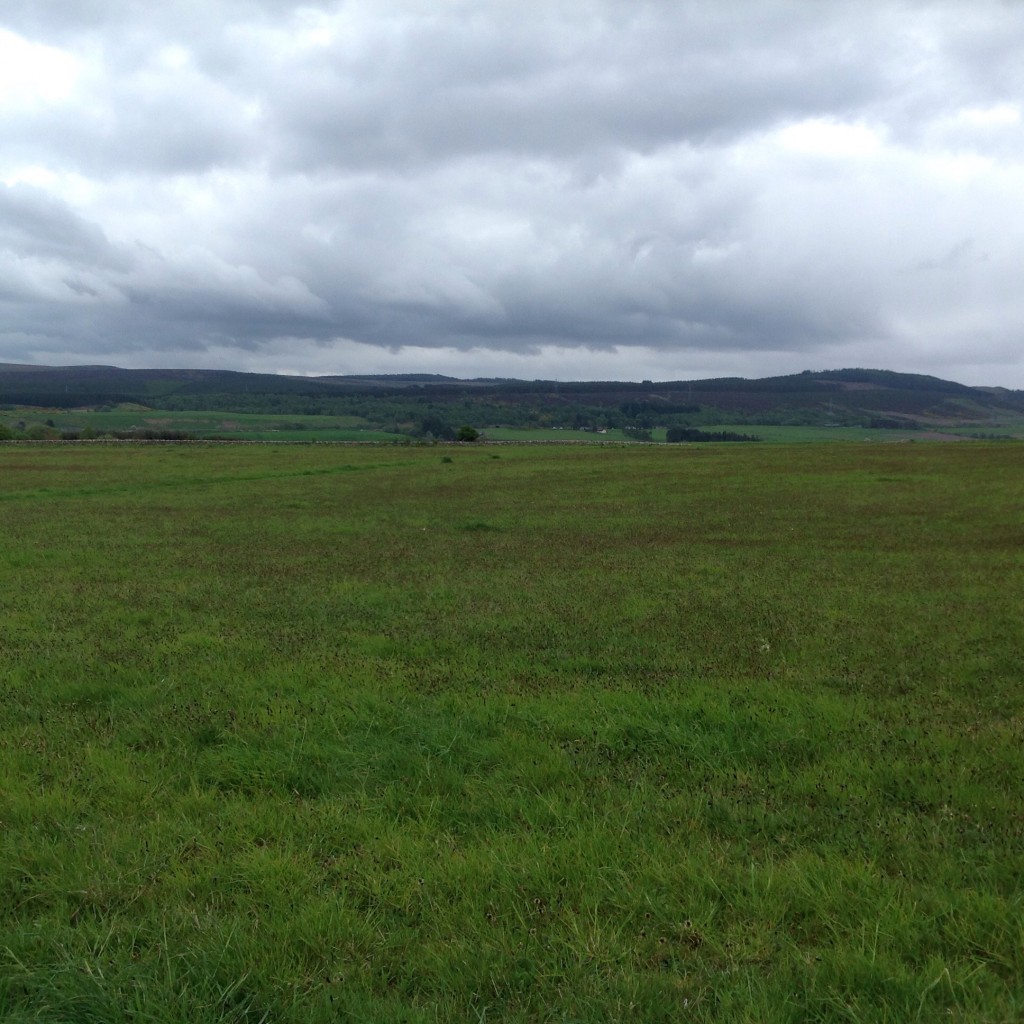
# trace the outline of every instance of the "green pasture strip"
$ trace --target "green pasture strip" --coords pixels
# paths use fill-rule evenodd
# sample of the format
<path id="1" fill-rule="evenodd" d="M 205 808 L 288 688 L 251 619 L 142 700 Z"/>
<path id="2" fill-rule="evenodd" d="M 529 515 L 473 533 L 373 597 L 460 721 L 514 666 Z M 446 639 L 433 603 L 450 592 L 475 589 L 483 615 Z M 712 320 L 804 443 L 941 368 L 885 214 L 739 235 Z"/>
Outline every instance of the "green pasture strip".
<path id="1" fill-rule="evenodd" d="M 706 426 L 702 425 L 699 429 L 707 431 L 728 431 L 756 436 L 766 443 L 778 443 L 865 442 L 907 440 L 914 437 L 916 432 L 906 431 L 874 430 L 854 427 L 830 427 L 761 425 L 724 423 Z"/>
<path id="2" fill-rule="evenodd" d="M 725 431 L 756 436 L 764 443 L 820 443 L 825 442 L 868 443 L 900 442 L 935 439 L 925 431 L 878 429 L 840 426 L 830 427 L 746 424 L 742 423 L 725 423 L 712 425 L 701 425 L 698 429 L 709 432 Z"/>
<path id="3" fill-rule="evenodd" d="M 622 442 L 629 439 L 623 431 L 615 429 L 609 430 L 604 433 L 558 428 L 513 428 L 487 427 L 483 429 L 484 440 L 517 441 L 587 441 L 592 443 L 612 441 Z"/>
<path id="4" fill-rule="evenodd" d="M 252 431 L 225 431 L 208 435 L 219 440 L 248 440 L 274 442 L 366 442 L 409 441 L 408 436 L 379 430 L 357 428 L 355 429 L 331 429 Z"/>
<path id="5" fill-rule="evenodd" d="M 367 422 L 359 416 L 329 416 L 282 413 L 269 414 L 183 411 L 120 407 L 112 410 L 64 410 L 30 409 L 0 412 L 0 421 L 10 425 L 20 421 L 30 424 L 42 424 L 49 420 L 60 430 L 81 430 L 91 426 L 96 431 L 140 429 L 186 431 L 199 434 L 235 434 L 241 431 L 258 431 L 289 434 L 297 432 L 350 430 L 356 431 Z"/>
<path id="6" fill-rule="evenodd" d="M 973 440 L 1024 438 L 1024 424 L 1017 419 L 998 425 L 976 425 L 962 424 L 926 427 L 916 430 L 876 429 L 841 426 L 832 427 L 736 424 L 702 426 L 698 429 L 709 431 L 730 431 L 755 435 L 767 443 L 849 442 L 876 443 L 949 441 L 959 438 Z M 664 440 L 664 432 L 654 431 L 655 439 Z"/>
<path id="7" fill-rule="evenodd" d="M 764 425 L 741 423 L 702 424 L 695 428 L 708 433 L 725 431 L 758 438 L 761 442 L 775 444 L 836 442 L 881 443 L 890 442 L 949 440 L 951 434 L 973 439 L 976 435 L 991 432 L 996 428 L 967 428 L 951 427 L 944 431 L 871 429 L 859 427 L 829 427 Z M 546 428 L 524 429 L 488 427 L 483 431 L 487 440 L 623 442 L 636 440 L 621 430 L 611 429 L 604 433 Z M 666 438 L 666 428 L 655 428 L 650 431 L 653 441 L 664 442 Z M 725 443 L 734 444 L 738 442 L 680 442 L 685 443 Z"/>
<path id="8" fill-rule="evenodd" d="M 590 446 L 0 445 L 0 1019 L 7 1021 L 305 1022 L 362 1021 L 1012 1021 L 1024 1018 L 1024 722 L 1021 717 L 1020 638 L 1024 633 L 1024 448 L 979 444 Z"/>
<path id="9" fill-rule="evenodd" d="M 950 428 L 952 432 L 964 436 L 979 437 L 984 439 L 993 438 L 1007 438 L 1020 439 L 1024 438 L 1024 419 L 1013 417 L 1009 417 L 991 422 L 968 425 L 960 425 Z"/>

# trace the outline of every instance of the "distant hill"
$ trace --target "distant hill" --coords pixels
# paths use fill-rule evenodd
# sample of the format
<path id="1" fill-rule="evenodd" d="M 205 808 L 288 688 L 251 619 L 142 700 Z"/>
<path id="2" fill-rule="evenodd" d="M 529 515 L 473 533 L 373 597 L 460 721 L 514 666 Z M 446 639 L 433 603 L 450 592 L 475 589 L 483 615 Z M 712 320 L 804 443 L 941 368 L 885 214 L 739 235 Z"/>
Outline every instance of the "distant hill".
<path id="1" fill-rule="evenodd" d="M 492 379 L 463 380 L 436 374 L 365 375 L 308 377 L 192 369 L 127 369 L 100 365 L 55 367 L 0 364 L 0 406 L 66 409 L 134 404 L 153 408 L 301 414 L 356 414 L 371 422 L 414 423 L 431 417 L 450 423 L 616 427 L 691 426 L 713 423 L 885 426 L 906 428 L 985 423 L 1007 415 L 1024 415 L 1024 392 L 993 387 L 972 387 L 930 376 L 873 369 L 843 369 L 754 379 L 734 378 L 653 382 L 569 382 Z"/>

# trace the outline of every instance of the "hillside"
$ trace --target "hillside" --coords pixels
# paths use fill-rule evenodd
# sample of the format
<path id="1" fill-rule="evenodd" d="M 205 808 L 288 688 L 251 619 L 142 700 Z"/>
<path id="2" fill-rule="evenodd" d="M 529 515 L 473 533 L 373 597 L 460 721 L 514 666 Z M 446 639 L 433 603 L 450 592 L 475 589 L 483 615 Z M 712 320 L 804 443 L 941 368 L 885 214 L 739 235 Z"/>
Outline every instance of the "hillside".
<path id="1" fill-rule="evenodd" d="M 430 374 L 300 377 L 219 370 L 129 369 L 107 366 L 48 367 L 0 364 L 0 407 L 73 410 L 134 404 L 151 409 L 299 415 L 357 416 L 367 423 L 410 432 L 431 432 L 438 436 L 462 422 L 517 427 L 648 430 L 657 427 L 691 427 L 717 423 L 907 429 L 935 429 L 957 425 L 984 426 L 1024 415 L 1024 392 L 992 387 L 972 387 L 930 376 L 869 369 L 844 369 L 755 379 L 733 378 L 654 382 L 571 382 L 482 379 L 465 380 Z"/>

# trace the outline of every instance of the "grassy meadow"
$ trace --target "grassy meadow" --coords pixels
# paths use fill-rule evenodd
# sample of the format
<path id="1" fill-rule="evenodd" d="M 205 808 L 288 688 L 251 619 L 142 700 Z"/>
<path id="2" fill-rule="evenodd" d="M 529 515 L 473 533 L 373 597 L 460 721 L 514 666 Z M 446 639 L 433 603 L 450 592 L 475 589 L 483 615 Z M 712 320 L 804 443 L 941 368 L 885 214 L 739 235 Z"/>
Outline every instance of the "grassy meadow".
<path id="1" fill-rule="evenodd" d="M 302 414 L 164 410 L 123 402 L 115 407 L 83 409 L 0 407 L 0 443 L 5 439 L 5 429 L 37 439 L 102 435 L 110 433 L 173 433 L 198 439 L 288 442 L 368 442 L 425 443 L 410 433 L 416 427 L 417 417 L 397 411 L 390 426 L 358 415 Z M 812 426 L 751 424 L 742 422 L 700 423 L 696 429 L 756 436 L 765 444 L 840 442 L 848 443 L 996 439 L 1024 440 L 1024 419 L 1006 414 L 997 421 L 936 425 L 916 430 L 827 425 Z M 613 427 L 602 432 L 547 426 L 497 426 L 474 417 L 474 410 L 460 410 L 466 414 L 452 423 L 468 423 L 483 431 L 488 441 L 526 441 L 610 443 L 636 442 L 636 438 L 625 430 Z M 665 442 L 665 426 L 650 429 L 651 441 Z"/>
<path id="2" fill-rule="evenodd" d="M 915 445 L 464 446 L 0 445 L 0 1018 L 6 1022 L 651 1021 L 751 1022 L 1016 1021 L 1024 1018 L 1024 764 L 1020 647 L 1024 636 L 1024 446 L 981 443 Z"/>
<path id="3" fill-rule="evenodd" d="M 369 442 L 404 439 L 403 435 L 375 428 L 366 420 L 357 416 L 263 414 L 259 413 L 161 410 L 123 402 L 114 409 L 12 409 L 0 415 L 0 426 L 30 429 L 51 426 L 54 433 L 91 431 L 95 433 L 145 431 L 168 431 L 191 435 L 195 438 L 225 440 Z"/>

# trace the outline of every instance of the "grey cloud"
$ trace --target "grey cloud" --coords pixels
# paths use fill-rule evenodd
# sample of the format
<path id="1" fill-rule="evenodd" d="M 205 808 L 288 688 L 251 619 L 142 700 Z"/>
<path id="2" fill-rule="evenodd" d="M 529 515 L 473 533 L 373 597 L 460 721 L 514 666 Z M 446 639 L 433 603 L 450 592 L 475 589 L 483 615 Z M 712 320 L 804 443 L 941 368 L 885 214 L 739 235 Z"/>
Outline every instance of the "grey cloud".
<path id="1" fill-rule="evenodd" d="M 320 330 L 328 309 L 299 279 L 286 275 L 271 279 L 246 264 L 229 264 L 209 252 L 198 248 L 168 257 L 149 247 L 114 246 L 99 227 L 84 221 L 57 200 L 32 187 L 0 187 L 0 303 L 5 304 L 6 333 L 61 331 L 80 332 L 86 344 L 93 347 L 104 333 L 120 339 L 156 332 L 175 345 L 204 344 L 209 338 L 266 339 L 286 330 Z"/>
<path id="2" fill-rule="evenodd" d="M 944 253 L 936 258 L 928 259 L 918 262 L 913 269 L 920 271 L 952 271 L 974 262 L 984 262 L 988 260 L 988 254 L 979 251 L 973 238 L 965 238 L 954 245 Z"/>
<path id="3" fill-rule="evenodd" d="M 43 138 L 61 128 L 62 150 L 77 147 L 80 161 L 129 168 L 178 171 L 215 165 L 242 164 L 263 152 L 285 170 L 327 167 L 396 169 L 494 151 L 579 159 L 599 150 L 648 149 L 684 140 L 721 140 L 776 120 L 850 108 L 884 88 L 879 67 L 850 45 L 844 32 L 793 17 L 791 7 L 725 5 L 716 19 L 698 4 L 681 7 L 668 17 L 664 5 L 609 3 L 551 8 L 527 18 L 511 3 L 445 17 L 411 4 L 380 12 L 368 5 L 337 8 L 336 40 L 325 46 L 292 46 L 302 24 L 296 10 L 280 4 L 281 21 L 267 21 L 276 5 L 266 3 L 253 24 L 251 6 L 225 4 L 218 24 L 210 25 L 209 5 L 140 17 L 138 7 L 94 3 L 77 15 L 80 32 L 102 32 L 102 53 L 114 88 L 91 96 L 62 123 L 55 116 Z M 153 67 L 164 46 L 182 45 L 193 63 L 175 73 Z"/>
<path id="4" fill-rule="evenodd" d="M 63 260 L 73 266 L 84 264 L 123 269 L 129 261 L 124 253 L 117 250 L 109 241 L 101 228 L 77 215 L 64 203 L 42 190 L 24 185 L 0 186 L 0 251 L 6 250 L 18 257 L 31 257 Z"/>
<path id="5" fill-rule="evenodd" d="M 157 6 L 111 0 L 66 5 L 10 0 L 0 23 L 76 53 L 84 68 L 72 97 L 39 105 L 0 107 L 0 180 L 45 182 L 0 190 L 0 276 L 7 290 L 0 358 L 28 352 L 166 353 L 166 363 L 201 358 L 309 367 L 356 342 L 391 353 L 408 347 L 450 369 L 451 352 L 505 352 L 517 367 L 525 353 L 569 365 L 562 352 L 601 352 L 602 368 L 634 351 L 677 368 L 686 358 L 771 372 L 782 353 L 814 363 L 819 352 L 853 365 L 886 353 L 959 365 L 975 337 L 1004 356 L 1022 311 L 1016 281 L 1024 239 L 1011 216 L 1021 188 L 1024 13 L 1004 3 L 763 3 L 589 2 L 543 5 L 526 17 L 518 4 L 204 2 Z"/>
<path id="6" fill-rule="evenodd" d="M 261 93 L 277 158 L 285 167 L 325 164 L 345 167 L 406 166 L 493 151 L 574 160 L 601 149 L 646 151 L 685 140 L 701 143 L 726 140 L 757 125 L 849 107 L 882 87 L 876 68 L 833 37 L 798 29 L 791 34 L 783 60 L 770 42 L 758 41 L 735 10 L 736 29 L 752 37 L 739 41 L 725 36 L 708 45 L 689 31 L 686 16 L 664 22 L 643 16 L 643 4 L 638 15 L 590 32 L 586 18 L 531 19 L 504 32 L 484 32 L 455 20 L 441 26 L 413 19 L 367 40 L 367 52 L 346 54 L 343 42 L 317 53 L 296 67 L 272 68 Z M 259 81 L 252 71 L 246 81 Z"/>
<path id="7" fill-rule="evenodd" d="M 84 35 L 101 34 L 103 39 L 118 41 L 154 38 L 167 39 L 198 39 L 228 23 L 266 17 L 289 17 L 299 5 L 293 0 L 217 0 L 216 5 L 207 0 L 175 0 L 175 4 L 155 5 L 142 0 L 75 0 L 74 4 L 60 0 L 5 0 L 1 22 L 20 32 L 55 43 L 64 43 Z M 307 8 L 326 6 L 331 0 L 304 0 L 301 6 Z"/>

